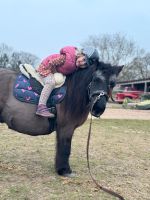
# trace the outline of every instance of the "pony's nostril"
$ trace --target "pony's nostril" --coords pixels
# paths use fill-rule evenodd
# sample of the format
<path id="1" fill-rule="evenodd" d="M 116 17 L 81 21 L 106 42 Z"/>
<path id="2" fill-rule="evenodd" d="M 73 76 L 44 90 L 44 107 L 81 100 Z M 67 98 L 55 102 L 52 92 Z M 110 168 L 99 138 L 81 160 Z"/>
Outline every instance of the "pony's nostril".
<path id="1" fill-rule="evenodd" d="M 96 117 L 98 117 L 103 114 L 104 110 L 105 111 L 107 100 L 105 96 L 102 96 L 100 99 L 95 102 L 93 100 L 93 104 L 94 104 L 92 108 L 91 114 Z"/>

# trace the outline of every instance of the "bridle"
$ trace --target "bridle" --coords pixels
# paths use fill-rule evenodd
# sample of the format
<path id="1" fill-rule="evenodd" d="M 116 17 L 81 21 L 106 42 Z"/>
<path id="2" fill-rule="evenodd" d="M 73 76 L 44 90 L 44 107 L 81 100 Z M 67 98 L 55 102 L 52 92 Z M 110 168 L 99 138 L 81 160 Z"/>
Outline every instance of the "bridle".
<path id="1" fill-rule="evenodd" d="M 93 102 L 93 106 L 102 96 L 105 96 L 107 101 L 108 101 L 108 100 L 110 96 L 111 95 L 107 94 L 109 93 L 103 90 L 97 90 L 95 94 L 94 92 L 92 95 L 91 90 L 91 88 L 92 80 L 88 86 L 88 96 L 90 103 L 92 100 L 94 94 L 95 98 Z"/>

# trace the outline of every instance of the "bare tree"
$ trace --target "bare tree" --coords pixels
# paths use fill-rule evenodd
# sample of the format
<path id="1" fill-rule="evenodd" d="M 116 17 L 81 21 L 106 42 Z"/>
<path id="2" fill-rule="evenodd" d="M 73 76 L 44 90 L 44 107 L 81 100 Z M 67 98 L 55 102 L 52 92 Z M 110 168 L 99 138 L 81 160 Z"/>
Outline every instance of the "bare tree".
<path id="1" fill-rule="evenodd" d="M 132 71 L 132 73 L 136 79 L 140 79 L 140 78 L 144 79 L 145 78 L 149 78 L 150 76 L 150 53 L 145 53 L 144 55 L 140 55 L 134 58 L 132 62 L 127 66 L 128 71 Z"/>
<path id="2" fill-rule="evenodd" d="M 22 63 L 27 63 L 33 65 L 31 66 L 36 66 L 37 62 L 38 64 L 39 59 L 38 57 L 32 54 L 24 52 L 13 52 L 11 58 L 10 57 L 10 61 L 9 65 L 10 64 L 12 69 L 16 71 L 20 70 L 19 69 L 19 65 Z"/>
<path id="3" fill-rule="evenodd" d="M 135 42 L 131 40 L 127 39 L 128 38 L 124 35 L 119 34 L 121 33 L 117 33 L 112 35 L 108 34 L 101 35 L 97 36 L 90 36 L 86 41 L 81 44 L 82 47 L 91 46 L 95 47 L 99 50 L 100 58 L 101 61 L 109 63 L 116 65 L 124 64 L 125 66 L 119 77 L 119 80 L 131 80 L 141 78 L 145 78 L 150 77 L 150 53 L 146 53 L 143 49 L 138 48 Z"/>
<path id="4" fill-rule="evenodd" d="M 0 46 L 0 67 L 4 67 L 3 68 L 7 67 L 7 65 L 9 62 L 10 57 L 13 50 L 12 48 L 3 43 L 1 43 Z"/>
<path id="5" fill-rule="evenodd" d="M 3 43 L 1 43 L 0 46 L 0 56 L 5 55 L 3 54 L 7 54 L 8 57 L 12 54 L 13 50 L 13 48 Z"/>
<path id="6" fill-rule="evenodd" d="M 36 56 L 30 53 L 25 52 L 21 51 L 23 52 L 17 52 L 13 50 L 14 49 L 10 47 L 5 44 L 1 43 L 3 44 L 0 44 L 0 68 L 10 68 L 16 71 L 19 71 L 19 67 L 20 63 L 26 63 L 30 64 L 34 66 L 39 62 L 39 58 Z"/>
<path id="7" fill-rule="evenodd" d="M 100 60 L 102 60 L 102 61 L 114 64 L 122 64 L 122 63 L 126 64 L 130 62 L 133 58 L 136 52 L 136 47 L 135 42 L 127 39 L 126 36 L 119 34 L 121 33 L 115 33 L 117 34 L 109 35 L 111 34 L 107 34 L 96 36 L 90 36 L 88 39 L 88 40 L 81 44 L 83 47 L 88 46 L 92 46 L 98 49 L 100 54 Z"/>
<path id="8" fill-rule="evenodd" d="M 9 58 L 7 54 L 5 53 L 1 55 L 0 58 L 0 67 L 1 67 L 5 68 L 7 65 L 9 61 Z"/>

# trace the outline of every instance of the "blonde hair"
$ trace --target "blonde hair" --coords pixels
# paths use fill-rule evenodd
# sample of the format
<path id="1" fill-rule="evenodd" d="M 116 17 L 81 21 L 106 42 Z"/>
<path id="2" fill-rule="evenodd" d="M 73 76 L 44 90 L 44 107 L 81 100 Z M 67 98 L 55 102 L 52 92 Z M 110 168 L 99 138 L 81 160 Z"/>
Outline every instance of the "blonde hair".
<path id="1" fill-rule="evenodd" d="M 76 48 L 76 57 L 78 57 L 82 55 L 83 55 L 82 49 L 78 48 Z"/>

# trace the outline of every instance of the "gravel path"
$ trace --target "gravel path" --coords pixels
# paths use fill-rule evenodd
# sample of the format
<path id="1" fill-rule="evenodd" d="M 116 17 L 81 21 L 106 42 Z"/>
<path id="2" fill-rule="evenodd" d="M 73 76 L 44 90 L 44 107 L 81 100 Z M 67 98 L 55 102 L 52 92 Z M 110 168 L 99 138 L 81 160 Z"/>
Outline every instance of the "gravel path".
<path id="1" fill-rule="evenodd" d="M 106 109 L 104 113 L 101 117 L 103 119 L 131 119 L 146 120 L 150 120 L 150 110 L 134 110 L 124 109 L 118 108 L 120 109 L 110 108 L 109 107 L 107 108 Z"/>

